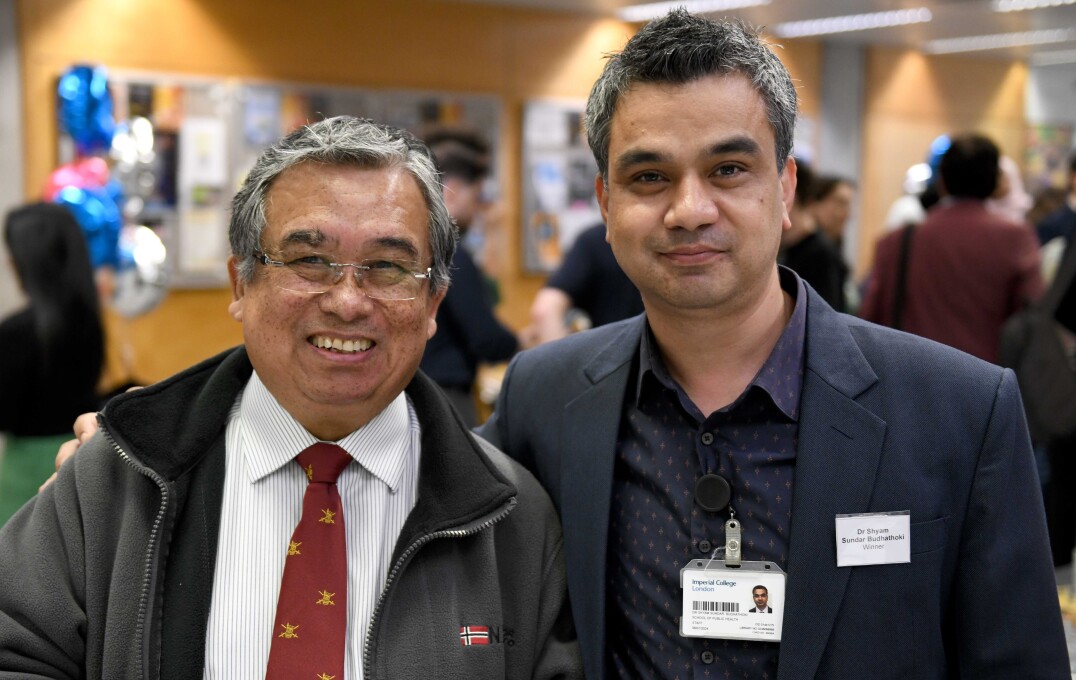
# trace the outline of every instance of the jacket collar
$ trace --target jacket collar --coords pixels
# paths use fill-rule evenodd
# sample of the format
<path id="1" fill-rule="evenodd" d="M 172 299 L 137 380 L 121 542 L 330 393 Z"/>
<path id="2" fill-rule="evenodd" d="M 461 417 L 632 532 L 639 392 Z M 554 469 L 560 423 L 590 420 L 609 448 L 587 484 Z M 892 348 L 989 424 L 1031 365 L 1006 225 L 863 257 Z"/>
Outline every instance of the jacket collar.
<path id="1" fill-rule="evenodd" d="M 503 476 L 481 450 L 473 435 L 451 406 L 442 391 L 426 376 L 419 371 L 405 390 L 414 403 L 422 431 L 422 449 L 418 485 L 418 502 L 402 529 L 393 557 L 394 562 L 411 542 L 433 532 L 469 525 L 506 506 L 517 493 L 516 487 Z"/>
<path id="2" fill-rule="evenodd" d="M 107 404 L 100 417 L 114 440 L 133 460 L 151 469 L 171 483 L 192 469 L 205 455 L 212 443 L 223 435 L 232 406 L 249 379 L 253 370 L 244 347 L 234 348 L 156 384 L 118 396 Z M 422 447 L 418 486 L 418 504 L 407 521 L 402 536 L 407 536 L 409 530 L 428 532 L 471 521 L 503 505 L 516 493 L 515 487 L 489 461 L 439 389 L 419 371 L 405 390 L 412 400 L 422 428 Z"/>

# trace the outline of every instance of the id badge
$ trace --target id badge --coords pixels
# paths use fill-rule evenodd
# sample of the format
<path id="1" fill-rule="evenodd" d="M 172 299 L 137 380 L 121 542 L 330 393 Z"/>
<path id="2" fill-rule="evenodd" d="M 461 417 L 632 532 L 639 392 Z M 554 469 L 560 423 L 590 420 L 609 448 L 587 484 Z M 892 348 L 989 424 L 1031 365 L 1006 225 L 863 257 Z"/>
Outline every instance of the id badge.
<path id="1" fill-rule="evenodd" d="M 739 567 L 728 566 L 724 560 L 710 560 L 693 560 L 681 569 L 682 607 L 680 634 L 685 637 L 696 637 L 777 642 L 781 640 L 787 575 L 773 562 L 741 562 Z"/>

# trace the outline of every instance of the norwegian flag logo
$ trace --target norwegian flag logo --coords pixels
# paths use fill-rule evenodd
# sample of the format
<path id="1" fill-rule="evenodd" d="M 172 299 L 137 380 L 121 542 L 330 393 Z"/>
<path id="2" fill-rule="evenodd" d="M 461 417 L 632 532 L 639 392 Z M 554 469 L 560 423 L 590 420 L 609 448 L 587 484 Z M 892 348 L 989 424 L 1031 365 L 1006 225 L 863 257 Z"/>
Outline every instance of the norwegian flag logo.
<path id="1" fill-rule="evenodd" d="M 465 646 L 480 645 L 490 645 L 490 635 L 488 626 L 460 626 L 460 635 L 461 645 Z"/>

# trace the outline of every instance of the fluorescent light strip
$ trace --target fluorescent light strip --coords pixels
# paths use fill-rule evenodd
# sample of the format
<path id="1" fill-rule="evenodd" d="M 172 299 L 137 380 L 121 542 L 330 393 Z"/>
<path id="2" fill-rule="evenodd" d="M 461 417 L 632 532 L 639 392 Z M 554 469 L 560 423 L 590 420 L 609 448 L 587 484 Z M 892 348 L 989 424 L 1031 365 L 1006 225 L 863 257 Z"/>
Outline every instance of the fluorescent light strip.
<path id="1" fill-rule="evenodd" d="M 1076 0 L 994 0 L 992 4 L 995 12 L 1009 12 L 1042 9 L 1076 4 Z"/>
<path id="2" fill-rule="evenodd" d="M 937 54 L 988 50 L 1030 45 L 1057 43 L 1076 40 L 1076 29 L 1048 29 L 1013 33 L 985 35 L 927 41 L 924 47 L 926 52 Z"/>
<path id="3" fill-rule="evenodd" d="M 1076 63 L 1076 49 L 1040 53 L 1032 55 L 1029 60 L 1032 65 L 1037 66 L 1047 66 L 1052 65 Z"/>
<path id="4" fill-rule="evenodd" d="M 846 32 L 869 30 L 894 26 L 928 22 L 932 20 L 932 14 L 928 8 L 909 9 L 851 15 L 780 23 L 774 26 L 774 32 L 781 37 L 790 38 Z"/>
<path id="5" fill-rule="evenodd" d="M 674 8 L 681 7 L 692 13 L 701 14 L 766 5 L 770 4 L 771 0 L 679 0 L 670 2 L 659 2 L 635 5 L 622 8 L 616 12 L 618 17 L 624 21 L 633 22 L 648 21 L 664 15 Z"/>

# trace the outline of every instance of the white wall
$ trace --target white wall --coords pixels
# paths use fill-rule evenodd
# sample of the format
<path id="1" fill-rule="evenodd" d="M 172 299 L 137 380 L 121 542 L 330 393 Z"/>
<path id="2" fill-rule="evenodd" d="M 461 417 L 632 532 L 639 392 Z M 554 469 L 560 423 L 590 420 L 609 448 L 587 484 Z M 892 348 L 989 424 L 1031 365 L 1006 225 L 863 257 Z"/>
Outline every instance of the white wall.
<path id="1" fill-rule="evenodd" d="M 826 41 L 823 46 L 822 65 L 819 149 L 815 166 L 816 173 L 841 175 L 861 184 L 861 150 L 865 68 L 865 50 L 860 46 Z M 859 237 L 859 192 L 851 216 L 846 226 L 843 241 L 843 253 L 847 263 L 856 263 Z"/>
<path id="2" fill-rule="evenodd" d="M 1028 87 L 1025 97 L 1025 110 L 1028 121 L 1032 123 L 1071 123 L 1076 131 L 1076 63 L 1045 66 L 1036 66 L 1029 69 Z"/>

